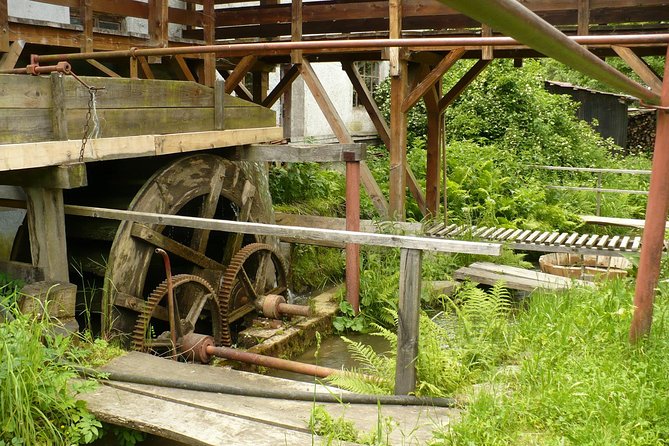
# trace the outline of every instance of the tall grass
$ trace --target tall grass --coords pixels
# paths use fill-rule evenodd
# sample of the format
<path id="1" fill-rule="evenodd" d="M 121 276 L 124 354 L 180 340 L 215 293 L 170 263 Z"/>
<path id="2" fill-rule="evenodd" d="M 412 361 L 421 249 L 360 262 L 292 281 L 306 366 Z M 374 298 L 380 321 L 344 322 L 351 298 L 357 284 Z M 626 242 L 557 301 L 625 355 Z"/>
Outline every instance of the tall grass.
<path id="1" fill-rule="evenodd" d="M 101 435 L 101 423 L 85 410 L 84 402 L 77 402 L 73 395 L 82 387 L 70 384 L 70 380 L 77 376 L 69 361 L 80 357 L 72 345 L 71 339 L 53 334 L 53 325 L 48 319 L 20 314 L 16 308 L 17 289 L 9 287 L 0 290 L 5 293 L 1 300 L 5 315 L 5 322 L 0 324 L 0 417 L 0 445 L 73 445 L 90 443 Z"/>
<path id="2" fill-rule="evenodd" d="M 497 373 L 490 377 L 490 384 L 473 398 L 461 421 L 448 430 L 438 432 L 434 444 L 453 445 L 485 444 L 490 445 L 524 444 L 553 445 L 654 445 L 669 444 L 669 307 L 666 290 L 662 290 L 655 307 L 655 321 L 650 338 L 636 346 L 629 345 L 627 338 L 633 309 L 632 304 L 633 282 L 614 281 L 595 289 L 573 289 L 560 294 L 538 293 L 532 296 L 529 307 L 518 315 L 516 324 L 508 327 L 514 340 L 511 350 L 517 352 L 511 362 L 516 364 L 516 373 Z"/>

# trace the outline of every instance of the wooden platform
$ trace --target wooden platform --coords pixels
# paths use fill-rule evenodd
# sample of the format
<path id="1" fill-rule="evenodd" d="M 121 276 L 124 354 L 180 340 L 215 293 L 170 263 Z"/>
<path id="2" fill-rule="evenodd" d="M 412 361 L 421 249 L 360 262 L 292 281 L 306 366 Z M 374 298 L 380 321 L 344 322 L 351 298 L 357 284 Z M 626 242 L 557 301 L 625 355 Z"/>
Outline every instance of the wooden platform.
<path id="1" fill-rule="evenodd" d="M 109 382 L 90 393 L 79 395 L 80 399 L 86 401 L 90 411 L 105 422 L 128 427 L 191 445 L 304 445 L 321 444 L 321 438 L 311 436 L 307 425 L 314 403 L 229 395 L 114 382 Z M 159 358 L 145 354 L 133 352 L 114 360 L 102 369 L 109 372 L 135 373 L 150 377 L 192 380 L 203 382 L 236 384 L 240 387 L 290 389 L 310 392 L 326 390 L 322 385 L 298 382 L 211 366 L 186 364 Z M 457 415 L 458 411 L 453 409 L 405 406 L 382 406 L 380 415 L 377 405 L 356 405 L 324 404 L 331 416 L 342 414 L 362 431 L 368 432 L 375 428 L 379 416 L 390 417 L 400 425 L 389 435 L 391 444 L 417 445 L 426 443 L 432 436 L 431 432 L 436 426 L 447 424 L 450 418 Z"/>
<path id="2" fill-rule="evenodd" d="M 521 250 L 547 252 L 569 252 L 574 253 L 619 256 L 625 253 L 636 253 L 640 251 L 641 245 L 641 236 L 613 236 L 605 235 L 539 231 L 490 227 L 481 227 L 438 223 L 426 228 L 425 232 L 427 236 L 450 239 L 469 239 L 503 243 L 513 249 Z"/>
<path id="3" fill-rule="evenodd" d="M 459 269 L 454 273 L 453 277 L 458 280 L 464 280 L 469 279 L 477 283 L 494 286 L 498 281 L 504 281 L 506 287 L 512 289 L 531 292 L 539 288 L 551 290 L 557 290 L 569 288 L 573 286 L 593 286 L 593 282 L 588 282 L 545 273 L 537 271 L 502 265 L 485 262 L 476 262 L 467 267 L 463 267 Z"/>

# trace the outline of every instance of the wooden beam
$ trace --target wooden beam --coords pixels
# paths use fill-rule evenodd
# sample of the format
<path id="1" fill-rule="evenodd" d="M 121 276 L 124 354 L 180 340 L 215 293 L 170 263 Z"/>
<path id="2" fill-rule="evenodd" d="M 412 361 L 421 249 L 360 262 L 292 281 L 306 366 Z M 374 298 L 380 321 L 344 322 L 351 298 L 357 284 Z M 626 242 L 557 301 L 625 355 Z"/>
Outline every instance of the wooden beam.
<path id="1" fill-rule="evenodd" d="M 215 41 L 216 24 L 215 26 L 216 17 L 215 0 L 203 0 L 202 19 L 202 23 L 205 45 L 213 45 Z M 207 86 L 213 87 L 217 78 L 216 59 L 216 53 L 208 53 L 203 56 L 204 58 L 203 66 L 204 74 L 200 82 Z"/>
<path id="2" fill-rule="evenodd" d="M 400 283 L 398 317 L 397 350 L 395 381 L 395 395 L 406 395 L 415 391 L 417 374 L 416 361 L 418 354 L 419 326 L 422 256 L 422 251 L 411 249 L 401 249 L 400 268 Z"/>
<path id="3" fill-rule="evenodd" d="M 239 83 L 234 90 L 238 97 L 241 99 L 251 102 L 253 101 L 252 95 L 243 83 Z M 226 81 L 226 85 L 231 73 L 226 70 L 222 70 L 221 74 Z"/>
<path id="4" fill-rule="evenodd" d="M 262 102 L 261 105 L 264 107 L 270 108 L 290 87 L 295 80 L 299 75 L 299 69 L 297 65 L 292 65 L 273 89 Z"/>
<path id="5" fill-rule="evenodd" d="M 636 54 L 631 48 L 618 46 L 612 46 L 612 48 L 630 67 L 652 90 L 658 94 L 660 94 L 662 89 L 662 81 L 659 77 L 648 65 L 643 59 L 636 55 Z"/>
<path id="6" fill-rule="evenodd" d="M 83 32 L 81 36 L 81 43 L 80 48 L 82 52 L 92 52 L 94 48 L 93 27 L 94 29 L 93 10 L 92 0 L 79 0 L 79 13 L 83 28 Z"/>
<path id="7" fill-rule="evenodd" d="M 230 74 L 226 80 L 225 87 L 225 92 L 228 94 L 232 93 L 243 82 L 246 75 L 251 69 L 257 60 L 257 56 L 253 55 L 249 55 L 242 58 L 235 68 Z"/>
<path id="8" fill-rule="evenodd" d="M 168 26 L 169 20 L 168 15 L 169 11 L 168 0 L 148 0 L 148 25 L 150 41 L 150 46 L 155 47 L 166 47 L 168 44 Z"/>
<path id="9" fill-rule="evenodd" d="M 9 30 L 8 17 L 8 0 L 0 0 L 0 53 L 6 52 L 10 52 Z"/>
<path id="10" fill-rule="evenodd" d="M 402 37 L 402 0 L 389 0 L 388 4 L 389 12 L 389 39 L 398 39 Z M 392 47 L 388 49 L 390 69 L 390 75 L 396 77 L 400 75 L 401 68 L 400 65 L 400 49 L 397 47 Z"/>
<path id="11" fill-rule="evenodd" d="M 269 73 L 266 71 L 252 71 L 252 93 L 253 99 L 255 104 L 260 104 L 264 101 L 267 96 L 269 87 Z"/>
<path id="12" fill-rule="evenodd" d="M 87 59 L 86 62 L 88 63 L 110 77 L 118 78 L 122 77 L 120 75 L 103 64 L 96 60 L 92 59 Z"/>
<path id="13" fill-rule="evenodd" d="M 148 79 L 155 79 L 155 77 L 148 62 L 147 58 L 143 56 L 140 56 L 136 58 L 138 61 L 145 78 Z"/>
<path id="14" fill-rule="evenodd" d="M 439 101 L 438 106 L 441 114 L 452 102 L 456 100 L 475 78 L 488 66 L 491 61 L 489 60 L 478 60 L 467 72 Z"/>
<path id="15" fill-rule="evenodd" d="M 33 266 L 30 264 L 21 262 L 0 260 L 0 271 L 13 279 L 22 281 L 25 283 L 32 283 L 46 280 L 43 268 Z"/>
<path id="16" fill-rule="evenodd" d="M 157 224 L 225 232 L 236 232 L 250 234 L 283 237 L 303 237 L 327 242 L 355 243 L 364 245 L 414 249 L 422 251 L 443 252 L 456 252 L 469 254 L 492 255 L 496 256 L 501 254 L 501 245 L 494 243 L 439 239 L 439 238 L 366 233 L 312 228 L 282 226 L 270 224 L 214 219 L 123 210 L 73 205 L 65 205 L 65 212 L 70 215 L 117 220 L 126 220 L 148 225 Z"/>
<path id="17" fill-rule="evenodd" d="M 305 58 L 302 63 L 298 67 L 304 80 L 340 143 L 353 145 L 354 141 L 344 123 L 310 64 Z M 361 180 L 370 197 L 381 217 L 388 216 L 388 206 L 382 192 L 364 161 L 361 165 Z"/>
<path id="18" fill-rule="evenodd" d="M 577 30 L 577 35 L 589 35 L 590 13 L 591 7 L 590 0 L 578 0 Z"/>
<path id="19" fill-rule="evenodd" d="M 337 162 L 360 161 L 365 159 L 366 155 L 366 148 L 364 144 L 351 143 L 353 144 L 326 144 L 322 145 L 316 144 L 280 144 L 252 145 L 236 148 L 229 158 L 236 161 L 277 162 L 289 162 L 293 163 L 310 162 Z"/>
<path id="20" fill-rule="evenodd" d="M 42 188 L 26 187 L 25 191 L 27 199 L 27 218 L 29 230 L 30 246 L 33 266 L 43 268 L 46 280 L 61 281 L 69 282 L 68 263 L 66 243 L 64 207 L 62 190 Z"/>
<path id="21" fill-rule="evenodd" d="M 69 139 L 68 134 L 67 115 L 63 77 L 61 73 L 54 72 L 50 74 L 51 88 L 51 96 L 52 100 L 51 109 L 51 118 L 53 134 L 55 139 L 65 141 Z"/>
<path id="22" fill-rule="evenodd" d="M 406 147 L 407 141 L 407 115 L 402 108 L 408 87 L 408 67 L 403 61 L 400 65 L 400 75 L 391 78 L 391 110 L 390 127 L 391 133 L 390 138 L 391 144 L 389 148 L 390 154 L 390 189 L 389 212 L 391 218 L 400 221 L 404 221 L 405 215 L 406 189 L 407 153 Z"/>
<path id="23" fill-rule="evenodd" d="M 418 85 L 412 92 L 407 95 L 402 104 L 402 111 L 406 112 L 418 102 L 429 90 L 434 88 L 435 83 L 439 81 L 443 76 L 465 53 L 465 48 L 458 48 L 448 53 L 442 60 Z"/>
<path id="24" fill-rule="evenodd" d="M 439 109 L 438 103 L 441 96 L 442 86 L 441 78 L 434 87 L 424 96 L 427 114 L 427 145 L 426 182 L 426 195 L 424 215 L 430 215 L 436 218 L 440 202 L 440 185 L 441 157 L 442 115 Z"/>
<path id="25" fill-rule="evenodd" d="M 180 55 L 176 55 L 170 58 L 170 63 L 173 67 L 179 79 L 189 81 L 196 82 L 196 79 L 192 72 L 188 66 L 186 61 L 184 57 Z"/>
<path id="26" fill-rule="evenodd" d="M 303 9 L 302 0 L 291 0 L 291 41 L 297 42 L 302 40 L 303 26 Z M 302 61 L 302 50 L 293 50 L 291 53 L 291 63 L 296 64 L 300 64 Z"/>
<path id="27" fill-rule="evenodd" d="M 53 189 L 72 189 L 87 186 L 87 173 L 85 163 L 73 163 L 56 166 L 14 171 L 10 171 L 0 172 L 0 184 L 7 185 Z"/>
<path id="28" fill-rule="evenodd" d="M 131 136 L 93 139 L 88 142 L 85 162 L 100 160 L 117 159 L 185 153 L 207 149 L 229 147 L 278 140 L 283 137 L 283 129 L 279 127 L 269 127 L 265 128 L 255 128 L 154 135 Z M 0 145 L 0 171 L 15 170 L 58 165 L 72 162 L 79 152 L 81 141 L 71 140 Z"/>
<path id="29" fill-rule="evenodd" d="M 21 40 L 17 40 L 12 43 L 7 52 L 0 57 L 0 70 L 7 70 L 15 68 L 16 63 L 18 60 L 22 52 L 25 45 L 25 41 Z M 0 0 L 1 2 L 6 0 Z"/>
<path id="30" fill-rule="evenodd" d="M 494 58 L 493 47 L 489 45 L 481 47 L 481 59 L 486 60 L 491 60 Z M 481 37 L 493 37 L 493 31 L 491 27 L 485 24 L 482 24 L 481 29 Z"/>
<path id="31" fill-rule="evenodd" d="M 137 79 L 139 79 L 139 70 L 138 61 L 136 57 L 130 57 L 129 60 L 129 74 L 130 78 Z"/>
<path id="32" fill-rule="evenodd" d="M 225 127 L 225 82 L 219 79 L 215 81 L 214 90 L 214 128 L 217 130 L 223 130 Z"/>

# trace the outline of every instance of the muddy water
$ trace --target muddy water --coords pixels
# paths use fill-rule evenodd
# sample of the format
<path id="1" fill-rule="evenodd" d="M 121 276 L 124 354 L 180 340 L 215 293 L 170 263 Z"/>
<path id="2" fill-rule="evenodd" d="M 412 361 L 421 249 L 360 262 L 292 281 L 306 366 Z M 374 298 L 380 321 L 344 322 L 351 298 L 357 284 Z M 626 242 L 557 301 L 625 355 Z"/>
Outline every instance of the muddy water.
<path id="1" fill-rule="evenodd" d="M 317 353 L 314 346 L 303 353 L 303 354 L 291 359 L 301 362 L 337 369 L 349 369 L 360 366 L 350 355 L 347 349 L 347 344 L 338 336 L 331 336 L 321 341 L 320 348 Z M 381 353 L 388 351 L 390 347 L 387 341 L 380 337 L 367 334 L 349 334 L 345 336 L 351 340 L 365 344 L 371 345 L 374 350 Z M 308 382 L 314 382 L 313 377 L 290 372 L 275 370 L 269 370 L 267 374 L 273 376 Z"/>

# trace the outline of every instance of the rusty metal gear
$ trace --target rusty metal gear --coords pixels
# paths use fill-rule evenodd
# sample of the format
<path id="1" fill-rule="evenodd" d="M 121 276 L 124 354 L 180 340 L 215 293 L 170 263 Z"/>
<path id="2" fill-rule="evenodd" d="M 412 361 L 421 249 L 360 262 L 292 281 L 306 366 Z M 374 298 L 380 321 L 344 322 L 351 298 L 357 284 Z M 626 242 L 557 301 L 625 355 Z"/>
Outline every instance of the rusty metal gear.
<path id="1" fill-rule="evenodd" d="M 183 335 L 194 332 L 196 323 L 200 317 L 204 308 L 208 305 L 211 317 L 211 333 L 217 345 L 220 345 L 221 335 L 221 310 L 215 290 L 206 280 L 198 276 L 186 274 L 172 276 L 172 285 L 174 290 L 184 285 L 191 284 L 201 288 L 202 292 L 191 301 L 184 317 L 178 320 Z M 156 325 L 152 325 L 152 318 L 163 321 L 167 319 L 162 313 L 166 313 L 165 308 L 158 305 L 168 294 L 167 279 L 154 289 L 146 301 L 144 308 L 138 317 L 132 335 L 132 349 L 145 352 L 153 349 L 165 347 L 171 348 L 171 341 L 169 337 L 169 331 L 159 333 L 155 332 Z M 180 303 L 175 293 L 176 305 L 184 311 L 185 301 Z M 163 325 L 169 323 L 165 321 Z"/>
<path id="2" fill-rule="evenodd" d="M 247 314 L 255 310 L 254 302 L 259 296 L 271 294 L 279 295 L 287 292 L 286 268 L 282 258 L 270 245 L 259 243 L 252 243 L 239 250 L 233 257 L 223 276 L 218 295 L 221 325 L 221 341 L 224 346 L 232 346 L 231 323 L 242 318 Z M 274 280 L 268 280 L 269 274 L 273 275 Z M 274 271 L 269 269 L 270 264 Z"/>

